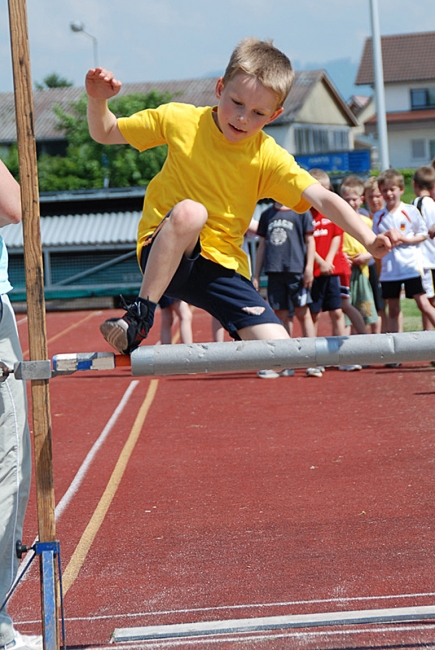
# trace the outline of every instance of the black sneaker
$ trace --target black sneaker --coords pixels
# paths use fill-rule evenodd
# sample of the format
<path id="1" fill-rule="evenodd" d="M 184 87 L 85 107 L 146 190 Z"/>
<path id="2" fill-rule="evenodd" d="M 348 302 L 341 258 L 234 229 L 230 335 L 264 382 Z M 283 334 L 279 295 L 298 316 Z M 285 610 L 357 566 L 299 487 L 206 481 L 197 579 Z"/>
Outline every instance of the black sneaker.
<path id="1" fill-rule="evenodd" d="M 122 307 L 126 310 L 126 314 L 121 318 L 112 318 L 107 320 L 100 325 L 100 330 L 103 336 L 109 344 L 122 354 L 129 354 L 139 346 L 142 341 L 146 338 L 153 323 L 156 304 L 146 299 L 138 297 L 134 303 L 128 305 L 123 297 L 120 295 Z"/>

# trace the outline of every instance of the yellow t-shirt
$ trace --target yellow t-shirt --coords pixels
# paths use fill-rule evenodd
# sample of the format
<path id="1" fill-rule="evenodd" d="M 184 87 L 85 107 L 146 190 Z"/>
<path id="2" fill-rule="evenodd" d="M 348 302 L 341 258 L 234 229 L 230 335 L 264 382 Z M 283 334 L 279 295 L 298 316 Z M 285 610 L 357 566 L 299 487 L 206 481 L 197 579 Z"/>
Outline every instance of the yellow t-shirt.
<path id="1" fill-rule="evenodd" d="M 350 235 L 345 231 L 343 239 L 343 252 L 347 254 L 352 261 L 352 258 L 361 253 L 366 253 L 367 249 L 363 245 Z M 362 214 L 359 215 L 369 228 L 372 229 L 372 221 L 369 217 Z M 368 277 L 369 277 L 369 271 L 368 264 L 364 264 L 360 266 L 360 268 L 362 273 Z"/>
<path id="2" fill-rule="evenodd" d="M 163 217 L 181 200 L 191 199 L 205 205 L 209 216 L 200 236 L 203 257 L 250 277 L 247 257 L 241 247 L 257 202 L 263 198 L 273 199 L 301 213 L 311 207 L 301 196 L 304 190 L 317 181 L 297 165 L 292 156 L 262 131 L 238 143 L 231 143 L 222 134 L 214 121 L 211 107 L 199 107 L 178 103 L 169 103 L 118 120 L 119 129 L 126 140 L 140 151 L 164 144 L 168 144 L 168 156 L 161 171 L 154 177 L 147 187 L 142 216 L 138 228 L 138 257 L 144 240 L 157 226 Z"/>

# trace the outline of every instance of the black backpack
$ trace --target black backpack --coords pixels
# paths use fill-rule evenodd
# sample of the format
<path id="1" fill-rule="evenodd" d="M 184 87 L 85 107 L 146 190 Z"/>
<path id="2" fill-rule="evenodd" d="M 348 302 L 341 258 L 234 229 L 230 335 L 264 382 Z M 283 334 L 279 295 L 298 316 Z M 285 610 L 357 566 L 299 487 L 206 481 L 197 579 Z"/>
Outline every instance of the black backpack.
<path id="1" fill-rule="evenodd" d="M 413 205 L 415 205 L 419 211 L 422 216 L 422 206 L 424 197 L 419 197 L 415 203 L 415 201 L 414 199 Z"/>

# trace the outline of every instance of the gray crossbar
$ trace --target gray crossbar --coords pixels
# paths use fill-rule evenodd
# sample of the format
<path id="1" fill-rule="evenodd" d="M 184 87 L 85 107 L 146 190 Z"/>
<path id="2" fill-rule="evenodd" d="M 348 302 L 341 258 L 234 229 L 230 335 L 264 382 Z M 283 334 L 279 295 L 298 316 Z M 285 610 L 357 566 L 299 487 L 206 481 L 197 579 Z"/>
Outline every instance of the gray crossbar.
<path id="1" fill-rule="evenodd" d="M 421 331 L 395 334 L 357 335 L 346 337 L 327 337 L 253 341 L 149 346 L 144 345 L 133 352 L 131 356 L 132 376 L 155 375 L 167 375 L 239 371 L 280 368 L 303 368 L 315 366 L 330 366 L 356 364 L 382 364 L 400 362 L 418 362 L 435 360 L 435 331 L 427 332 Z"/>

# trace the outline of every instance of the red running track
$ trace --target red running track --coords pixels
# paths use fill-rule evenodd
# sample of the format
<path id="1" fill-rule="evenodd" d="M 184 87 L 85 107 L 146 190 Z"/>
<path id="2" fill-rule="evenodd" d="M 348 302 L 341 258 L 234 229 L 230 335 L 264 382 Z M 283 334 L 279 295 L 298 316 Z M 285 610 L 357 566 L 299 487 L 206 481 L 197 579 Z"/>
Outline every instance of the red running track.
<path id="1" fill-rule="evenodd" d="M 398 370 L 375 366 L 351 374 L 328 368 L 322 379 L 308 378 L 298 369 L 294 377 L 266 381 L 249 372 L 220 375 L 133 379 L 127 369 L 54 378 L 50 383 L 56 501 L 58 505 L 57 536 L 61 543 L 68 647 L 106 647 L 115 628 L 283 615 L 430 605 L 435 603 L 434 470 L 433 406 L 435 395 L 435 373 L 430 364 L 405 364 Z M 126 644 L 144 648 L 256 649 L 435 648 L 435 621 L 411 623 L 285 630 L 218 637 Z M 98 323 L 117 312 L 48 312 L 49 354 L 109 350 L 99 333 Z M 37 632 L 40 628 L 39 572 L 36 561 L 12 598 L 10 609 L 21 632 Z M 196 309 L 194 317 L 195 342 L 210 340 L 210 316 Z M 33 492 L 27 515 L 24 542 L 30 544 L 37 532 L 35 498 Z M 27 346 L 25 316 L 17 315 L 24 350 Z M 150 344 L 158 340 L 158 321 L 150 334 Z M 69 488 L 80 469 L 83 475 L 75 490 Z M 320 334 L 329 334 L 328 320 L 324 320 Z"/>

